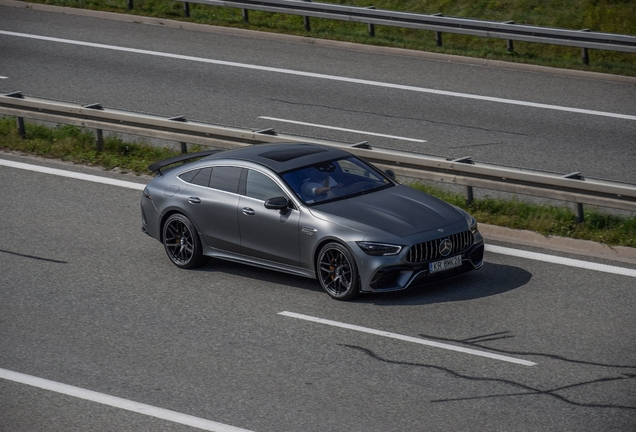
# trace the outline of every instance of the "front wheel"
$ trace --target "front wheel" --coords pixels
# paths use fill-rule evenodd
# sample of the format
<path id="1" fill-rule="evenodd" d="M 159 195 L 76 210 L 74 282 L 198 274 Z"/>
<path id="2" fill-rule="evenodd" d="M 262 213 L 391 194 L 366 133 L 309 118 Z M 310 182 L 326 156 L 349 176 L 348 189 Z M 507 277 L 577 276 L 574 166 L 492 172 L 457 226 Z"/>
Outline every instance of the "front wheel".
<path id="1" fill-rule="evenodd" d="M 173 264 L 180 268 L 187 269 L 195 268 L 201 266 L 207 259 L 202 253 L 202 247 L 201 242 L 197 233 L 189 219 L 185 216 L 180 214 L 172 214 L 166 221 L 163 228 L 163 241 L 164 247 L 169 258 Z"/>
<path id="2" fill-rule="evenodd" d="M 345 247 L 338 243 L 329 243 L 320 250 L 318 258 L 318 278 L 321 285 L 326 292 L 333 298 L 337 300 L 348 300 L 352 299 L 358 294 L 359 284 L 359 278 L 355 261 L 349 251 Z"/>

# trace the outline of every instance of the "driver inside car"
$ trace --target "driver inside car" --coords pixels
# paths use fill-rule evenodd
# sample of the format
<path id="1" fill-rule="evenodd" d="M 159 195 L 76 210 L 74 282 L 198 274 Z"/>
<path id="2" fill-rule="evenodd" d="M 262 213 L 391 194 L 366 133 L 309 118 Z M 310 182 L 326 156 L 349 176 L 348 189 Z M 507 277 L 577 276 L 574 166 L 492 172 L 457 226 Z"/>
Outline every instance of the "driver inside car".
<path id="1" fill-rule="evenodd" d="M 303 183 L 302 188 L 302 193 L 305 195 L 317 198 L 334 197 L 332 193 L 332 189 L 343 186 L 334 179 L 334 178 L 330 176 L 327 169 L 323 170 L 311 167 L 310 178 Z"/>

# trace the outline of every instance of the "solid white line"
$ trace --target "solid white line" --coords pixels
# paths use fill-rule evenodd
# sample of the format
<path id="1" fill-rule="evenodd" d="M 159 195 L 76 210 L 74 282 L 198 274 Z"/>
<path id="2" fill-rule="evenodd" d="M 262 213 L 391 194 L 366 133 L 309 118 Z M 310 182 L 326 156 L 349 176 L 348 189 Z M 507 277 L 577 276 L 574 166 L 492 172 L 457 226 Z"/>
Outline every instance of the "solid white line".
<path id="1" fill-rule="evenodd" d="M 281 315 L 308 321 L 366 333 L 390 338 L 419 344 L 463 353 L 478 356 L 494 359 L 526 366 L 534 366 L 536 363 L 520 359 L 487 352 L 452 345 L 398 334 L 344 323 L 310 316 L 291 312 L 284 311 L 278 314 Z"/>
<path id="2" fill-rule="evenodd" d="M 64 39 L 5 31 L 0 30 L 0 34 L 5 35 L 61 43 L 147 55 L 212 64 L 293 75 L 373 86 L 387 88 L 455 97 L 500 103 L 575 113 L 608 117 L 630 120 L 636 120 L 636 116 L 630 115 L 591 110 L 544 104 L 492 97 L 426 88 L 380 82 L 307 72 L 232 62 L 146 50 Z"/>
<path id="3" fill-rule="evenodd" d="M 428 142 L 426 140 L 416 139 L 403 137 L 370 132 L 343 128 L 324 125 L 310 123 L 291 120 L 269 117 L 264 116 L 260 116 L 259 119 L 264 119 L 288 123 L 301 125 L 341 131 L 357 133 L 368 135 L 388 138 L 406 141 L 422 143 Z"/>
<path id="4" fill-rule="evenodd" d="M 54 175 L 70 178 L 93 182 L 122 187 L 139 190 L 143 190 L 146 185 L 143 184 L 125 181 L 98 176 L 57 169 L 6 160 L 0 159 L 0 166 L 4 166 L 37 172 Z"/>
<path id="5" fill-rule="evenodd" d="M 4 76 L 0 76 L 0 79 L 8 79 L 8 77 Z"/>
<path id="6" fill-rule="evenodd" d="M 0 378 L 19 383 L 90 401 L 109 406 L 192 427 L 208 431 L 221 432 L 251 432 L 247 430 L 181 413 L 136 402 L 57 382 L 0 368 Z"/>
<path id="7" fill-rule="evenodd" d="M 636 277 L 636 270 L 586 261 L 573 259 L 562 257 L 543 254 L 493 245 L 486 245 L 485 250 L 489 252 L 524 258 L 534 260 L 552 263 L 591 270 L 632 277 Z"/>

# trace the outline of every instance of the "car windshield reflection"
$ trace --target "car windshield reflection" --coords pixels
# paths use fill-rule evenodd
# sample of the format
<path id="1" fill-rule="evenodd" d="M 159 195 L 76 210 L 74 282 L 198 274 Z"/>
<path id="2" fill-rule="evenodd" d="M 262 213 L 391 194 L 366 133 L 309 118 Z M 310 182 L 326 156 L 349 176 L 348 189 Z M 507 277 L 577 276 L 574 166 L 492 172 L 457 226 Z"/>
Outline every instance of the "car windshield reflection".
<path id="1" fill-rule="evenodd" d="M 285 173 L 281 176 L 289 186 L 304 203 L 310 205 L 328 201 L 347 198 L 376 191 L 394 185 L 391 181 L 382 174 L 354 156 L 313 165 Z"/>

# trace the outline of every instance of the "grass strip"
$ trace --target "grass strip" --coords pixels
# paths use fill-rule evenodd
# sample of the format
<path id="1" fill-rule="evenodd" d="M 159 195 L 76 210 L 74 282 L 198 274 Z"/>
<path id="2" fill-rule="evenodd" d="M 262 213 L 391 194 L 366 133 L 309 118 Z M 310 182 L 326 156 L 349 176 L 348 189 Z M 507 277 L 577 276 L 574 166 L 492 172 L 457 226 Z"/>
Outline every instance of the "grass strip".
<path id="1" fill-rule="evenodd" d="M 586 207 L 584 223 L 577 223 L 575 211 L 565 206 L 551 206 L 525 202 L 521 200 L 508 200 L 492 198 L 477 199 L 467 206 L 463 195 L 449 192 L 441 188 L 421 183 L 414 183 L 410 185 L 433 195 L 470 212 L 479 222 L 517 229 L 531 230 L 542 234 L 588 240 L 614 245 L 636 247 L 636 217 L 629 217 L 613 215 L 596 208 Z M 95 134 L 74 126 L 64 125 L 53 127 L 27 122 L 26 129 L 27 139 L 22 139 L 19 135 L 14 117 L 0 118 L 0 150 L 15 151 L 74 163 L 101 167 L 106 170 L 113 170 L 140 175 L 152 175 L 147 169 L 148 164 L 180 154 L 177 150 L 167 147 L 157 147 L 143 141 L 128 142 L 113 136 L 105 136 L 103 150 L 97 151 Z M 197 146 L 190 146 L 190 151 L 198 151 L 203 148 Z"/>

